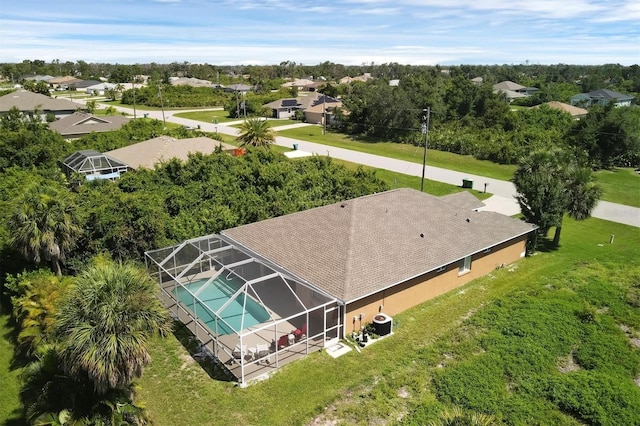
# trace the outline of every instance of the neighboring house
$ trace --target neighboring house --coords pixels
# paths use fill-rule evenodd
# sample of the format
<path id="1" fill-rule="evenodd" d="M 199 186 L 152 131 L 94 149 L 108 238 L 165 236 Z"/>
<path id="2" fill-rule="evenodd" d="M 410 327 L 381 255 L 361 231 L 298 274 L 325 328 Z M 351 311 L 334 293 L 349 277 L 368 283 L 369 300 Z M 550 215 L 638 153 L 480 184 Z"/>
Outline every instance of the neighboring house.
<path id="1" fill-rule="evenodd" d="M 400 83 L 400 80 L 398 79 L 391 79 L 393 80 L 389 80 L 389 86 L 392 87 L 398 87 Z"/>
<path id="2" fill-rule="evenodd" d="M 477 85 L 481 85 L 485 82 L 484 81 L 483 77 L 476 77 L 471 79 L 472 84 Z"/>
<path id="3" fill-rule="evenodd" d="M 184 77 L 178 78 L 171 78 L 170 83 L 174 86 L 181 86 L 202 87 L 213 87 L 213 85 L 210 81 L 201 79 Z"/>
<path id="4" fill-rule="evenodd" d="M 524 98 L 532 95 L 539 91 L 539 89 L 534 87 L 528 87 L 515 83 L 511 81 L 504 81 L 493 85 L 493 89 L 494 93 L 502 93 L 506 96 L 507 100 L 511 101 L 515 99 Z"/>
<path id="5" fill-rule="evenodd" d="M 124 125 L 128 123 L 130 119 L 128 117 L 115 115 L 113 116 L 104 116 L 98 117 L 85 112 L 74 112 L 73 114 L 56 121 L 49 123 L 50 129 L 58 132 L 66 139 L 76 138 L 94 132 L 104 132 L 118 130 Z"/>
<path id="6" fill-rule="evenodd" d="M 86 92 L 88 87 L 94 86 L 101 83 L 101 81 L 97 80 L 82 80 L 80 81 L 72 84 L 76 91 L 85 92 Z"/>
<path id="7" fill-rule="evenodd" d="M 252 90 L 252 86 L 247 85 L 243 84 L 232 84 L 230 85 L 225 87 L 222 89 L 226 92 L 237 92 L 244 93 L 248 92 Z"/>
<path id="8" fill-rule="evenodd" d="M 75 85 L 82 82 L 83 80 L 70 76 L 63 76 L 61 77 L 55 77 L 48 80 L 47 82 L 50 86 L 52 88 L 56 90 L 62 90 L 75 89 Z"/>
<path id="9" fill-rule="evenodd" d="M 617 107 L 624 106 L 631 106 L 635 100 L 634 96 L 629 95 L 616 92 L 606 89 L 600 89 L 591 92 L 578 94 L 570 98 L 571 105 L 577 105 L 581 107 L 588 108 L 593 105 L 599 105 L 603 106 L 612 103 Z"/>
<path id="10" fill-rule="evenodd" d="M 46 121 L 47 115 L 52 114 L 58 119 L 63 118 L 72 114 L 78 110 L 85 109 L 85 107 L 65 99 L 56 99 L 45 95 L 24 90 L 19 90 L 0 97 L 0 115 L 8 112 L 13 107 L 18 108 L 22 113 L 30 115 L 36 109 L 40 111 L 42 120 Z"/>
<path id="11" fill-rule="evenodd" d="M 339 84 L 346 84 L 357 81 L 364 82 L 374 79 L 374 77 L 372 77 L 370 73 L 363 73 L 365 74 L 359 76 L 353 77 L 348 76 L 344 77 L 339 80 Z"/>
<path id="12" fill-rule="evenodd" d="M 411 189 L 404 188 L 361 197 L 249 224 L 146 253 L 150 274 L 160 283 L 162 299 L 174 316 L 184 323 L 200 340 L 203 346 L 228 367 L 242 385 L 269 374 L 279 367 L 311 352 L 335 345 L 337 341 L 378 318 L 388 319 L 390 332 L 391 317 L 525 256 L 528 239 L 536 233 L 536 226 L 494 212 L 474 211 L 481 203 L 468 194 L 440 198 Z"/>
<path id="13" fill-rule="evenodd" d="M 190 153 L 197 153 L 210 154 L 216 151 L 220 147 L 227 152 L 236 152 L 236 147 L 224 143 L 207 137 L 202 137 L 179 139 L 166 136 L 162 136 L 107 152 L 106 154 L 126 164 L 132 169 L 137 169 L 142 168 L 153 169 L 156 164 L 176 158 L 186 162 Z"/>
<path id="14" fill-rule="evenodd" d="M 115 180 L 128 170 L 127 165 L 107 155 L 98 152 L 94 150 L 77 151 L 66 158 L 63 163 L 67 177 L 74 173 L 78 173 L 85 176 L 85 179 L 89 181 L 98 180 Z"/>
<path id="15" fill-rule="evenodd" d="M 295 79 L 295 80 L 283 83 L 280 87 L 287 88 L 291 88 L 295 87 L 299 90 L 308 90 L 309 87 L 316 87 L 312 85 L 316 82 L 310 79 Z M 324 83 L 319 83 L 322 84 L 326 84 Z"/>
<path id="16" fill-rule="evenodd" d="M 86 93 L 91 96 L 105 96 L 109 90 L 115 90 L 117 85 L 113 83 L 103 82 L 86 87 Z"/>
<path id="17" fill-rule="evenodd" d="M 36 81 L 41 81 L 50 82 L 48 81 L 54 78 L 54 77 L 50 75 L 35 75 L 33 76 L 28 76 L 24 77 L 24 80 Z"/>
<path id="18" fill-rule="evenodd" d="M 305 122 L 312 124 L 324 124 L 325 122 L 329 124 L 333 122 L 335 108 L 342 108 L 342 102 L 335 100 L 335 102 L 320 102 L 313 106 L 307 108 L 303 111 L 305 119 Z"/>
<path id="19" fill-rule="evenodd" d="M 306 111 L 313 107 L 324 105 L 327 109 L 342 106 L 342 103 L 335 98 L 315 92 L 307 96 L 300 96 L 296 98 L 287 98 L 274 101 L 264 105 L 272 110 L 272 118 L 283 119 L 294 117 L 297 110 L 301 110 L 306 115 Z M 311 120 L 310 122 L 319 123 L 317 113 L 322 113 L 322 109 L 318 110 L 317 108 L 309 111 Z"/>
<path id="20" fill-rule="evenodd" d="M 586 109 L 581 108 L 571 105 L 556 101 L 551 101 L 542 105 L 546 105 L 551 108 L 560 110 L 569 113 L 575 119 L 579 119 L 586 116 L 588 112 Z M 537 105 L 531 108 L 539 108 L 541 105 Z"/>

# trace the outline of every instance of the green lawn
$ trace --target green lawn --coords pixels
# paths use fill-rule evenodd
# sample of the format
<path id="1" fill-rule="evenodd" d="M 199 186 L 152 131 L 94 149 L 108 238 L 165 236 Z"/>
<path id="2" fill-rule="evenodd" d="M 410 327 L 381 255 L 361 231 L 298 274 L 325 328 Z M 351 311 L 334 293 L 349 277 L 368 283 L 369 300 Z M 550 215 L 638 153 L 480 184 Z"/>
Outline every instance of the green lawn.
<path id="1" fill-rule="evenodd" d="M 19 376 L 21 369 L 13 366 L 14 341 L 13 328 L 10 324 L 10 317 L 3 307 L 0 311 L 0 405 L 0 424 L 19 424 L 20 402 L 18 397 L 20 387 Z"/>
<path id="2" fill-rule="evenodd" d="M 518 262 L 516 268 L 504 268 L 395 317 L 395 335 L 379 342 L 360 353 L 353 351 L 335 360 L 321 351 L 286 366 L 271 378 L 242 389 L 230 383 L 213 379 L 192 359 L 174 336 L 153 342 L 151 350 L 153 361 L 140 381 L 142 396 L 156 424 L 224 425 L 231 423 L 239 425 L 309 424 L 318 416 L 326 416 L 321 425 L 338 419 L 345 424 L 394 424 L 392 419 L 405 416 L 416 424 L 425 424 L 420 420 L 421 410 L 429 412 L 442 406 L 437 400 L 432 381 L 446 372 L 457 371 L 437 367 L 443 358 L 451 364 L 458 358 L 481 371 L 482 366 L 474 363 L 479 350 L 502 354 L 500 347 L 486 341 L 484 350 L 475 339 L 478 331 L 460 324 L 475 313 L 483 318 L 490 314 L 486 306 L 496 307 L 496 301 L 504 299 L 515 305 L 521 295 L 532 303 L 558 288 L 561 296 L 572 297 L 571 306 L 611 306 L 611 312 L 604 308 L 598 310 L 598 320 L 607 325 L 614 318 L 623 318 L 626 324 L 640 329 L 640 316 L 620 296 L 640 272 L 638 267 L 630 267 L 640 256 L 640 233 L 634 228 L 595 219 L 578 222 L 566 218 L 560 250 L 544 252 Z M 512 378 L 516 385 L 501 384 L 500 393 L 510 386 L 522 396 L 523 406 L 517 398 L 508 400 L 515 404 L 503 409 L 511 416 L 525 415 L 531 406 L 536 419 L 547 418 L 560 424 L 575 425 L 580 424 L 564 414 L 557 406 L 533 392 L 538 384 L 525 374 Z M 564 339 L 563 333 L 550 322 L 541 323 L 539 332 L 545 336 L 544 345 Z M 548 350 L 532 341 L 516 339 L 524 350 L 543 355 Z M 624 377 L 612 376 L 625 390 L 633 386 L 629 371 Z M 557 315 L 574 318 L 573 307 Z M 470 383 L 465 387 L 482 390 L 483 383 Z M 583 282 L 591 290 L 592 294 L 579 289 Z M 611 233 L 616 235 L 615 244 L 608 244 Z M 569 390 L 580 392 L 585 387 L 577 386 Z M 619 331 L 614 337 L 625 344 Z M 505 347 L 505 351 L 518 349 L 518 342 L 515 347 Z M 632 400 L 640 394 L 632 389 Z M 486 376 L 501 383 L 502 378 Z M 483 400 L 494 401 L 488 393 Z M 615 281 L 609 281 L 608 276 L 615 276 Z M 591 299 L 603 297 L 599 303 Z M 467 329 L 468 335 L 457 333 Z"/>
<path id="3" fill-rule="evenodd" d="M 279 131 L 279 135 L 347 149 L 419 163 L 423 162 L 423 148 L 411 145 L 387 142 L 370 143 L 354 139 L 344 134 L 331 132 L 322 135 L 322 128 L 317 125 Z M 502 165 L 483 160 L 478 160 L 470 156 L 464 156 L 447 152 L 428 150 L 427 159 L 427 165 L 459 171 L 502 180 L 509 180 L 517 168 L 513 165 Z"/>
<path id="4" fill-rule="evenodd" d="M 383 169 L 375 169 L 371 167 L 361 166 L 368 170 L 375 170 L 377 176 L 386 181 L 392 189 L 401 188 L 412 188 L 417 190 L 421 189 L 421 177 L 408 175 Z M 424 184 L 424 191 L 433 195 L 440 196 L 460 192 L 466 190 L 458 186 L 449 184 L 425 179 Z M 493 194 L 490 193 L 483 193 L 482 191 L 470 190 L 472 194 L 481 200 L 488 198 Z M 348 168 L 354 170 L 361 165 L 340 160 L 333 159 L 333 161 L 344 165 Z M 286 151 L 291 151 L 287 147 Z"/>
<path id="5" fill-rule="evenodd" d="M 300 128 L 279 131 L 278 135 L 285 136 L 332 146 L 419 163 L 423 162 L 423 149 L 412 145 L 384 142 L 372 143 L 354 139 L 344 134 L 330 132 L 322 136 L 321 128 L 317 126 L 309 126 Z M 516 165 L 503 165 L 462 155 L 434 150 L 428 150 L 427 165 L 503 180 L 510 180 L 517 167 Z M 596 174 L 596 178 L 603 188 L 603 200 L 631 206 L 640 207 L 640 175 L 636 174 L 632 168 L 621 168 L 614 171 L 601 171 Z"/>
<path id="6" fill-rule="evenodd" d="M 597 179 L 603 190 L 603 195 L 602 199 L 608 201 L 636 207 L 640 207 L 640 174 L 636 173 L 633 168 L 619 168 L 611 171 L 605 170 L 598 171 L 596 174 Z"/>
<path id="7" fill-rule="evenodd" d="M 239 120 L 236 118 L 230 118 L 227 111 L 221 110 L 205 110 L 201 111 L 196 111 L 172 114 L 177 117 L 190 119 L 208 123 L 213 123 L 216 118 L 220 124 L 221 123 Z"/>

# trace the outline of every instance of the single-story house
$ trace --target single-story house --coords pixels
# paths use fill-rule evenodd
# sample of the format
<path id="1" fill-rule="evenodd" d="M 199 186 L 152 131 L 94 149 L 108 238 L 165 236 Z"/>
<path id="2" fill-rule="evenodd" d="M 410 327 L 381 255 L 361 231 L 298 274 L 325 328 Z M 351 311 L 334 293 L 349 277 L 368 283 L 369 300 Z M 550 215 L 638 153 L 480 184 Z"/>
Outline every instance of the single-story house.
<path id="1" fill-rule="evenodd" d="M 213 87 L 213 84 L 209 81 L 195 78 L 183 77 L 177 78 L 171 78 L 170 81 L 171 85 L 176 86 L 182 86 L 184 85 L 194 87 Z"/>
<path id="2" fill-rule="evenodd" d="M 60 77 L 56 77 L 52 78 L 47 81 L 51 88 L 58 90 L 62 90 L 75 89 L 77 83 L 80 83 L 84 80 L 71 76 L 64 76 Z"/>
<path id="3" fill-rule="evenodd" d="M 98 117 L 85 112 L 74 112 L 73 114 L 50 123 L 49 124 L 50 129 L 54 130 L 61 134 L 66 139 L 70 139 L 79 137 L 92 132 L 104 132 L 117 130 L 129 122 L 130 118 L 119 115 Z"/>
<path id="4" fill-rule="evenodd" d="M 248 92 L 252 90 L 252 86 L 251 86 L 244 84 L 232 84 L 223 88 L 223 91 L 228 92 L 237 92 L 244 93 Z"/>
<path id="5" fill-rule="evenodd" d="M 527 87 L 511 81 L 503 81 L 493 85 L 493 89 L 494 93 L 504 93 L 507 98 L 507 100 L 511 101 L 515 99 L 527 97 L 532 95 L 539 91 L 539 89 L 534 87 Z"/>
<path id="6" fill-rule="evenodd" d="M 12 92 L 0 97 L 0 115 L 8 112 L 14 107 L 18 108 L 22 113 L 28 115 L 32 114 L 34 110 L 40 111 L 42 120 L 45 121 L 48 114 L 52 114 L 58 119 L 63 118 L 72 114 L 78 110 L 86 110 L 84 106 L 77 104 L 66 99 L 58 98 L 54 98 L 38 93 L 31 92 L 26 90 L 20 90 Z"/>
<path id="7" fill-rule="evenodd" d="M 586 116 L 588 112 L 586 109 L 581 108 L 571 105 L 556 101 L 551 101 L 542 105 L 546 105 L 551 108 L 560 110 L 571 114 L 574 119 L 579 119 Z M 531 108 L 539 108 L 541 105 L 537 105 Z"/>
<path id="8" fill-rule="evenodd" d="M 296 98 L 287 98 L 274 101 L 264 105 L 272 110 L 272 118 L 283 119 L 294 117 L 297 110 L 301 110 L 306 115 L 306 111 L 311 108 L 319 105 L 323 105 L 328 109 L 339 106 L 343 106 L 341 102 L 334 98 L 314 91 L 313 93 L 306 96 L 300 96 Z M 310 110 L 310 122 L 319 123 L 323 121 L 317 119 L 322 116 L 322 109 Z"/>
<path id="9" fill-rule="evenodd" d="M 281 83 L 281 87 L 286 88 L 290 88 L 294 87 L 300 90 L 304 90 L 306 87 L 314 84 L 314 81 L 310 79 L 294 79 L 296 80 L 286 82 L 282 84 Z"/>
<path id="10" fill-rule="evenodd" d="M 360 82 L 366 82 L 375 78 L 369 73 L 364 73 L 364 74 L 357 76 L 353 77 L 347 76 L 344 77 L 339 80 L 339 84 L 347 84 L 353 82 L 359 81 Z"/>
<path id="11" fill-rule="evenodd" d="M 241 226 L 146 253 L 148 270 L 161 286 L 161 298 L 175 317 L 184 323 L 200 341 L 204 351 L 213 354 L 244 384 L 269 374 L 280 366 L 307 354 L 335 344 L 338 340 L 379 318 L 391 321 L 392 316 L 516 261 L 526 255 L 528 239 L 536 233 L 536 226 L 511 217 L 488 211 L 477 211 L 479 202 L 470 200 L 470 194 L 444 197 L 437 197 L 411 189 L 395 189 Z"/>
<path id="12" fill-rule="evenodd" d="M 81 80 L 81 81 L 74 83 L 73 84 L 74 89 L 81 92 L 86 92 L 88 88 L 96 85 L 102 83 L 101 81 L 97 80 Z"/>
<path id="13" fill-rule="evenodd" d="M 47 82 L 55 77 L 51 76 L 52 75 L 34 75 L 32 76 L 26 76 L 25 75 L 24 80 L 35 81 L 43 81 Z"/>
<path id="14" fill-rule="evenodd" d="M 105 96 L 108 90 L 115 90 L 117 85 L 113 83 L 103 82 L 99 82 L 99 83 L 86 87 L 86 93 L 91 96 Z"/>
<path id="15" fill-rule="evenodd" d="M 587 108 L 593 105 L 599 105 L 604 106 L 612 102 L 616 107 L 625 106 L 631 106 L 635 100 L 635 96 L 620 93 L 607 89 L 599 89 L 591 92 L 578 94 L 570 98 L 571 105 L 576 106 L 576 105 Z"/>
<path id="16" fill-rule="evenodd" d="M 66 173 L 69 177 L 73 173 L 78 173 L 85 176 L 86 181 L 101 180 L 115 180 L 128 170 L 127 165 L 109 156 L 94 150 L 83 150 L 74 152 L 63 161 L 63 165 Z"/>
<path id="17" fill-rule="evenodd" d="M 211 154 L 221 147 L 223 151 L 234 153 L 237 148 L 231 145 L 206 137 L 201 137 L 178 139 L 166 136 L 162 136 L 117 149 L 107 152 L 106 154 L 126 164 L 132 169 L 137 169 L 142 168 L 153 169 L 155 164 L 170 160 L 174 158 L 184 161 L 188 159 L 189 154 L 196 153 Z"/>
<path id="18" fill-rule="evenodd" d="M 328 124 L 332 123 L 334 116 L 334 108 L 342 108 L 342 101 L 336 101 L 332 102 L 319 103 L 306 109 L 303 111 L 305 119 L 305 122 L 312 124 L 324 124 L 325 122 Z"/>

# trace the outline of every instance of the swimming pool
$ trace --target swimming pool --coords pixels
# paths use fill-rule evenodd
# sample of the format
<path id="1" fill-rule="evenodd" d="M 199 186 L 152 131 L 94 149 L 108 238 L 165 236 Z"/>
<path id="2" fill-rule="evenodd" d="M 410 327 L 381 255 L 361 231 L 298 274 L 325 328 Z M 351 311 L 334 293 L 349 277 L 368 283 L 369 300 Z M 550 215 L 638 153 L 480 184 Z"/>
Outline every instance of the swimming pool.
<path id="1" fill-rule="evenodd" d="M 244 328 L 260 324 L 268 320 L 270 316 L 266 309 L 250 297 L 246 297 L 242 292 L 217 315 L 227 322 L 217 321 L 217 328 L 215 316 L 212 312 L 217 312 L 233 295 L 242 285 L 241 279 L 231 276 L 227 278 L 221 275 L 204 288 L 203 287 L 207 279 L 195 281 L 173 290 L 174 295 L 196 316 L 213 332 L 219 334 L 229 334 L 238 333 Z M 195 301 L 195 313 L 193 293 L 200 299 Z M 244 324 L 241 322 L 244 315 Z"/>

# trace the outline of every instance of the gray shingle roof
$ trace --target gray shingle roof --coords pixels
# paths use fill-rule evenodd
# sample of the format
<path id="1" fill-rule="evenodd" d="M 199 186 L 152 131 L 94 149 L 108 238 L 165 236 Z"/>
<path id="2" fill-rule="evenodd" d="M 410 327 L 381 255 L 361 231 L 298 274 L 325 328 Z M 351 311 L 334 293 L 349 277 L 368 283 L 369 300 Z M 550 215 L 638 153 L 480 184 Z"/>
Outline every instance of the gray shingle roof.
<path id="1" fill-rule="evenodd" d="M 37 107 L 43 111 L 74 111 L 77 109 L 85 109 L 80 105 L 65 99 L 56 99 L 45 95 L 24 90 L 19 90 L 0 97 L 0 112 L 6 112 L 15 106 L 21 111 L 26 112 L 31 112 Z"/>
<path id="2" fill-rule="evenodd" d="M 467 191 L 459 192 L 439 197 L 440 199 L 452 205 L 460 207 L 464 209 L 471 210 L 478 209 L 486 205 L 482 201 L 478 200 L 474 195 Z"/>
<path id="3" fill-rule="evenodd" d="M 123 162 L 133 169 L 144 168 L 153 169 L 155 164 L 175 158 L 185 161 L 188 159 L 189 154 L 199 152 L 205 154 L 212 154 L 220 145 L 224 151 L 236 148 L 234 146 L 206 137 L 201 137 L 178 139 L 166 136 L 161 136 L 152 139 L 107 152 L 108 155 L 118 160 Z"/>
<path id="4" fill-rule="evenodd" d="M 629 95 L 620 93 L 607 89 L 600 89 L 585 93 L 589 98 L 596 99 L 601 98 L 607 100 L 614 100 L 621 101 L 632 100 L 636 97 Z"/>
<path id="5" fill-rule="evenodd" d="M 112 116 L 96 117 L 91 114 L 82 112 L 74 112 L 73 114 L 56 121 L 49 123 L 49 127 L 64 136 L 73 135 L 81 135 L 93 132 L 103 132 L 117 130 L 121 128 L 124 124 L 128 123 L 130 119 L 124 116 Z"/>
<path id="6" fill-rule="evenodd" d="M 352 301 L 440 267 L 532 231 L 535 227 L 522 221 L 493 212 L 475 212 L 442 199 L 410 189 L 397 189 L 225 230 L 222 234 L 299 277 L 317 286 L 345 302 Z"/>

